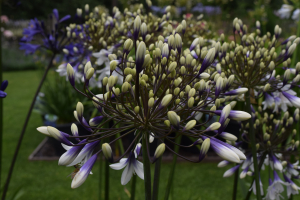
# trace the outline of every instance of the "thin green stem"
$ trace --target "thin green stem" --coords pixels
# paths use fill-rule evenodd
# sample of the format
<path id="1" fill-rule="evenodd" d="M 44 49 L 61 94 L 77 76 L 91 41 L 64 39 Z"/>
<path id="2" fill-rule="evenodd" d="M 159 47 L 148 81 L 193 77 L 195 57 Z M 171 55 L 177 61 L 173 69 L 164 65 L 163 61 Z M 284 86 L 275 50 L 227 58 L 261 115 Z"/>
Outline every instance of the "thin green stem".
<path id="1" fill-rule="evenodd" d="M 37 89 L 32 101 L 28 112 L 18 141 L 17 146 L 15 150 L 14 154 L 8 174 L 7 179 L 5 183 L 4 190 L 3 188 L 2 200 L 5 200 L 6 195 L 9 185 L 10 181 L 13 171 L 14 167 L 19 151 L 28 123 L 34 106 L 36 99 L 45 80 L 49 70 L 50 70 L 51 67 L 56 54 L 53 54 L 45 71 Z"/>
<path id="2" fill-rule="evenodd" d="M 257 200 L 261 200 L 260 182 L 259 178 L 259 174 L 257 158 L 256 145 L 254 129 L 253 119 L 251 118 L 249 121 L 249 133 L 251 145 L 251 149 L 253 158 L 254 172 L 255 183 Z M 248 113 L 252 115 L 250 99 L 250 88 L 248 88 L 248 91 L 246 97 L 246 109 Z"/>
<path id="3" fill-rule="evenodd" d="M 169 175 L 167 186 L 166 188 L 164 200 L 168 200 L 169 198 L 170 191 L 172 186 L 174 174 L 177 161 L 177 155 L 175 154 L 174 153 L 173 158 L 171 169 Z M 182 135 L 181 137 L 181 135 L 176 138 L 175 143 L 180 143 Z M 174 150 L 174 152 L 178 153 L 179 150 L 179 146 L 175 145 Z"/>
<path id="4" fill-rule="evenodd" d="M 146 145 L 148 134 L 145 133 L 142 140 L 142 150 L 143 160 L 144 172 L 144 176 L 145 194 L 145 200 L 151 200 L 151 171 L 149 158 L 147 152 L 147 143 Z"/>
<path id="5" fill-rule="evenodd" d="M 131 185 L 131 196 L 130 200 L 135 200 L 135 196 L 136 184 L 137 175 L 133 175 Z"/>
<path id="6" fill-rule="evenodd" d="M 154 180 L 153 185 L 153 189 L 152 200 L 158 200 L 159 186 L 160 174 L 161 164 L 162 156 L 156 161 L 155 165 Z M 157 140 L 157 145 L 158 147 L 161 143 L 161 141 L 159 140 Z"/>
<path id="7" fill-rule="evenodd" d="M 259 165 L 258 169 L 259 168 L 260 171 L 261 169 L 261 168 L 264 162 L 265 158 L 267 154 L 267 152 L 266 152 L 262 155 Z M 249 200 L 252 193 L 252 190 L 248 190 L 247 196 L 246 196 L 245 200 Z M 254 181 L 255 181 L 255 177 L 253 177 L 253 179 L 250 185 L 250 188 L 252 186 Z"/>
<path id="8" fill-rule="evenodd" d="M 103 165 L 102 167 L 103 163 L 102 160 L 103 156 L 102 155 L 104 154 L 100 154 L 99 165 L 99 200 L 103 199 L 102 198 L 102 183 L 103 179 L 102 177 Z M 101 140 L 100 146 L 102 146 L 102 142 Z"/>
<path id="9" fill-rule="evenodd" d="M 122 139 L 119 139 L 118 142 L 119 147 L 120 149 L 121 155 L 124 154 L 125 151 L 124 148 L 122 141 Z M 120 133 L 117 133 L 116 136 L 116 138 L 118 138 L 120 137 Z"/>
<path id="10" fill-rule="evenodd" d="M 105 200 L 109 200 L 109 163 L 105 158 Z"/>
<path id="11" fill-rule="evenodd" d="M 237 192 L 238 183 L 239 173 L 239 168 L 238 168 L 235 173 L 234 178 L 234 183 L 233 187 L 232 200 L 236 200 Z M 238 165 L 237 163 L 236 165 Z"/>
<path id="12" fill-rule="evenodd" d="M 2 148 L 3 144 L 2 146 L 3 134 L 3 100 L 4 99 L 0 98 L 0 189 L 1 187 L 1 180 L 2 164 Z M 2 31 L 0 31 L 0 86 L 2 82 Z M 0 16 L 1 14 L 2 5 L 0 2 Z"/>

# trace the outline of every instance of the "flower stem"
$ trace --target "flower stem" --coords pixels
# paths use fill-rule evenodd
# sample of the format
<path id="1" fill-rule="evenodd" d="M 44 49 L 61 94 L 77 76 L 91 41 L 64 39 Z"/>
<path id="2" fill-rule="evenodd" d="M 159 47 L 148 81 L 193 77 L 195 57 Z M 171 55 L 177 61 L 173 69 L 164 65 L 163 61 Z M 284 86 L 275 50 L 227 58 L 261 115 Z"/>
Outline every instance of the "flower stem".
<path id="1" fill-rule="evenodd" d="M 161 164 L 162 156 L 156 161 L 155 165 L 154 180 L 153 185 L 153 189 L 152 200 L 158 200 L 159 185 L 160 175 Z M 161 141 L 159 140 L 157 140 L 157 145 L 158 147 L 161 143 Z"/>
<path id="2" fill-rule="evenodd" d="M 103 199 L 108 200 L 109 200 L 109 163 L 105 158 L 105 198 Z"/>
<path id="3" fill-rule="evenodd" d="M 259 169 L 260 170 L 262 166 L 264 161 L 267 154 L 267 152 L 264 152 L 264 154 L 262 156 L 258 167 Z M 245 200 L 249 200 L 252 193 L 252 190 L 248 190 L 247 196 L 246 196 Z M 250 185 L 250 188 L 252 186 L 255 179 L 255 177 L 253 177 L 253 179 Z"/>
<path id="4" fill-rule="evenodd" d="M 167 186 L 166 188 L 164 200 L 168 200 L 169 196 L 173 181 L 174 174 L 177 161 L 177 155 L 175 154 L 174 153 L 173 158 L 172 165 L 169 175 Z M 181 137 L 181 135 L 176 138 L 175 143 L 180 143 L 182 135 Z M 179 149 L 179 146 L 175 145 L 174 150 L 174 152 L 178 153 Z"/>
<path id="5" fill-rule="evenodd" d="M 137 175 L 133 175 L 132 179 L 131 190 L 131 196 L 130 200 L 134 200 L 135 198 L 136 183 Z"/>
<path id="6" fill-rule="evenodd" d="M 3 144 L 2 146 L 3 130 L 3 100 L 4 99 L 0 98 L 0 189 L 1 187 L 1 176 L 2 166 L 1 168 L 2 164 L 2 150 Z M 2 82 L 2 31 L 0 31 L 0 86 Z M 1 14 L 1 8 L 2 10 L 1 5 L 2 5 L 0 2 L 0 16 Z"/>
<path id="7" fill-rule="evenodd" d="M 257 200 L 261 200 L 260 182 L 259 179 L 259 172 L 257 158 L 256 145 L 254 129 L 253 125 L 253 121 L 252 117 L 249 121 L 249 133 L 251 145 L 251 149 L 253 158 L 254 172 L 255 183 Z M 248 113 L 252 115 L 250 99 L 251 97 L 250 93 L 251 89 L 249 88 L 248 87 L 248 91 L 245 97 L 246 99 L 246 109 Z"/>
<path id="8" fill-rule="evenodd" d="M 148 134 L 145 134 L 143 137 L 142 142 L 143 140 L 142 149 L 143 160 L 144 172 L 144 176 L 145 194 L 145 200 L 151 200 L 151 171 L 150 164 L 147 152 L 147 146 L 146 142 L 147 139 L 145 138 L 149 137 Z"/>
<path id="9" fill-rule="evenodd" d="M 3 188 L 2 200 L 5 200 L 6 195 L 9 185 L 12 174 L 14 168 L 15 162 L 16 161 L 23 138 L 24 135 L 33 109 L 36 99 L 45 80 L 49 70 L 51 67 L 56 54 L 54 53 L 51 58 L 47 67 L 39 84 L 35 94 L 31 103 L 31 105 L 28 112 L 20 135 L 19 138 L 14 154 L 8 174 L 7 179 L 5 183 L 4 190 Z"/>
<path id="10" fill-rule="evenodd" d="M 102 198 L 102 180 L 103 182 L 102 175 L 103 168 L 102 164 L 103 166 L 102 157 L 103 159 L 102 155 L 104 154 L 100 154 L 99 165 L 99 172 L 100 176 L 99 177 L 99 200 L 103 199 Z M 101 140 L 100 146 L 102 146 L 102 142 Z"/>
<path id="11" fill-rule="evenodd" d="M 234 178 L 234 183 L 233 187 L 232 200 L 236 200 L 237 192 L 238 182 L 239 172 L 239 168 L 238 168 L 235 173 Z M 238 165 L 237 163 L 236 165 Z"/>

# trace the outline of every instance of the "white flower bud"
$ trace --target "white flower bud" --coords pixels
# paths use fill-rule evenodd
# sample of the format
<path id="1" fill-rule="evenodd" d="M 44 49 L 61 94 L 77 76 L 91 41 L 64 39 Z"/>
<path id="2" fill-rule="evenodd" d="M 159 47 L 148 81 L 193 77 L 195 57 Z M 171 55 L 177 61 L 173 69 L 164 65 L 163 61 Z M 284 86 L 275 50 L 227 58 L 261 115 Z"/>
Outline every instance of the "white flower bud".
<path id="1" fill-rule="evenodd" d="M 165 143 L 163 143 L 159 145 L 156 149 L 156 150 L 154 154 L 155 159 L 159 158 L 160 157 L 161 157 L 165 150 Z"/>
<path id="2" fill-rule="evenodd" d="M 196 124 L 196 120 L 192 120 L 190 121 L 185 125 L 184 130 L 189 130 L 193 128 Z"/>
<path id="3" fill-rule="evenodd" d="M 86 76 L 86 80 L 88 80 L 93 76 L 94 72 L 94 68 L 91 68 L 87 71 Z"/>
<path id="4" fill-rule="evenodd" d="M 172 94 L 168 94 L 164 96 L 161 102 L 161 106 L 165 106 L 163 107 L 167 106 L 172 99 L 173 95 Z"/>
<path id="5" fill-rule="evenodd" d="M 112 159 L 112 151 L 111 147 L 108 143 L 104 143 L 103 145 L 102 143 L 102 150 L 103 154 L 107 160 L 111 161 Z"/>

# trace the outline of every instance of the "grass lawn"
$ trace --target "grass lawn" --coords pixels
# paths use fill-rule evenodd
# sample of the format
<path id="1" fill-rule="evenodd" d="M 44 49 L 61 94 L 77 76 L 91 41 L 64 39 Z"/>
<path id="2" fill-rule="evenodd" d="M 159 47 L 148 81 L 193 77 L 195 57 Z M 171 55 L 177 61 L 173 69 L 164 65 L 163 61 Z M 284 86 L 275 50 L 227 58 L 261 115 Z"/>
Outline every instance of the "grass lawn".
<path id="1" fill-rule="evenodd" d="M 33 113 L 30 120 L 20 151 L 12 178 L 8 193 L 8 197 L 21 186 L 25 192 L 21 199 L 31 200 L 41 199 L 52 200 L 50 199 L 60 200 L 99 199 L 99 162 L 94 166 L 93 173 L 82 186 L 74 190 L 70 188 L 71 180 L 68 175 L 72 172 L 73 168 L 58 166 L 57 161 L 29 161 L 28 157 L 45 136 L 37 132 L 36 128 L 42 125 L 41 117 L 37 114 Z M 8 96 L 4 100 L 4 136 L 2 168 L 2 173 L 1 186 L 4 183 L 17 141 L 27 112 L 32 98 L 42 75 L 42 71 L 20 71 L 18 72 L 8 72 L 4 73 L 4 79 L 9 80 L 9 85 L 7 89 Z M 231 199 L 231 195 L 233 183 L 233 177 L 227 178 L 221 178 L 226 169 L 218 169 L 215 163 L 202 163 L 198 164 L 184 163 L 179 163 L 176 168 L 176 172 L 174 180 L 174 185 L 170 199 L 175 200 L 202 200 Z M 129 199 L 125 190 L 130 190 L 130 183 L 125 187 L 121 185 L 120 181 L 122 171 L 115 171 L 111 170 L 110 188 L 110 199 L 116 200 Z M 164 192 L 170 167 L 170 163 L 164 163 L 161 172 L 160 194 L 159 199 L 163 199 Z M 143 199 L 144 187 L 142 182 L 138 177 L 136 200 Z M 242 191 L 240 187 L 238 190 L 238 199 L 242 199 Z M 50 76 L 55 73 L 51 71 Z M 151 169 L 154 170 L 154 165 Z"/>

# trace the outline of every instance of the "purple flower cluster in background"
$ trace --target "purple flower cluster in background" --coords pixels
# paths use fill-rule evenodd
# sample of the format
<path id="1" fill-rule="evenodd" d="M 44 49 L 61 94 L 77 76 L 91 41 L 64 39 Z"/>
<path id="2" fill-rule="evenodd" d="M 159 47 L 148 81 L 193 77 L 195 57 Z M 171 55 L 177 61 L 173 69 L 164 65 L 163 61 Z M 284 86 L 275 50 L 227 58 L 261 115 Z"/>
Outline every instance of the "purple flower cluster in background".
<path id="1" fill-rule="evenodd" d="M 31 54 L 40 48 L 44 48 L 53 52 L 57 53 L 61 51 L 65 46 L 67 41 L 65 39 L 66 34 L 64 33 L 64 29 L 60 29 L 60 24 L 65 21 L 71 18 L 70 14 L 65 16 L 60 19 L 57 9 L 54 9 L 52 15 L 51 13 L 50 18 L 53 22 L 50 27 L 45 25 L 44 21 L 40 21 L 36 18 L 31 20 L 27 28 L 24 29 L 23 34 L 24 35 L 21 39 L 20 44 L 20 49 L 25 51 L 26 54 Z M 41 40 L 42 42 L 38 41 Z"/>

